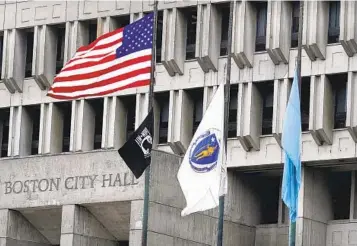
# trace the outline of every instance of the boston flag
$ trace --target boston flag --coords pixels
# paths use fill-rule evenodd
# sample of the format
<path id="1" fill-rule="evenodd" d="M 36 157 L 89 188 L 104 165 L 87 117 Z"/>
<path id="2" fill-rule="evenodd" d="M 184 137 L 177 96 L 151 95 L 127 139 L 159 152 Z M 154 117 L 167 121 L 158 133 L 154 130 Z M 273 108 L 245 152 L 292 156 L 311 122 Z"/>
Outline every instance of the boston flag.
<path id="1" fill-rule="evenodd" d="M 124 27 L 105 34 L 101 36 L 89 45 L 80 47 L 74 55 L 66 64 L 60 72 L 55 78 L 52 86 L 49 90 L 47 95 L 57 99 L 76 99 L 82 97 L 97 96 L 101 96 L 113 93 L 119 90 L 141 86 L 149 85 L 150 81 L 152 47 L 153 21 L 154 13 L 146 15 L 137 21 Z"/>
<path id="2" fill-rule="evenodd" d="M 222 83 L 217 90 L 203 117 L 201 122 L 196 131 L 185 155 L 181 165 L 177 176 L 182 190 L 186 200 L 186 207 L 181 213 L 182 217 L 198 211 L 202 211 L 217 207 L 219 204 L 219 196 L 226 193 L 227 184 L 225 158 L 225 148 L 223 139 L 224 113 L 224 86 Z"/>

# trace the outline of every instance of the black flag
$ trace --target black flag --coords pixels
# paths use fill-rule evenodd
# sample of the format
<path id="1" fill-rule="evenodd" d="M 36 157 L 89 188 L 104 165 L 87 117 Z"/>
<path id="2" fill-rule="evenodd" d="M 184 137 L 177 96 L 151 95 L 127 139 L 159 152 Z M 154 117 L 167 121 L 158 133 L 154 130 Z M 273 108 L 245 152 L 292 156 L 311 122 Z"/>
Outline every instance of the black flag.
<path id="1" fill-rule="evenodd" d="M 152 108 L 147 116 L 141 124 L 130 137 L 127 141 L 118 151 L 121 157 L 137 179 L 141 176 L 151 161 L 151 153 L 153 141 L 153 110 Z"/>

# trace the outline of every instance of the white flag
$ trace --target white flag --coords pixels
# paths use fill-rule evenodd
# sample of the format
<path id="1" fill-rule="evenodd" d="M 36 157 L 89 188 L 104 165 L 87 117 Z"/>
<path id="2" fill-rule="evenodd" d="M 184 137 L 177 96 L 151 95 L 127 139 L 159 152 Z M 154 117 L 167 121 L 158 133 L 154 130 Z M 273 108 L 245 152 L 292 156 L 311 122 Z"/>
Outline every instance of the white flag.
<path id="1" fill-rule="evenodd" d="M 198 211 L 203 211 L 217 207 L 219 204 L 219 195 L 226 194 L 227 190 L 226 168 L 225 161 L 225 150 L 223 138 L 224 118 L 224 86 L 222 83 L 217 90 L 196 131 L 185 155 L 180 167 L 177 177 L 186 200 L 186 207 L 181 213 L 182 217 Z"/>

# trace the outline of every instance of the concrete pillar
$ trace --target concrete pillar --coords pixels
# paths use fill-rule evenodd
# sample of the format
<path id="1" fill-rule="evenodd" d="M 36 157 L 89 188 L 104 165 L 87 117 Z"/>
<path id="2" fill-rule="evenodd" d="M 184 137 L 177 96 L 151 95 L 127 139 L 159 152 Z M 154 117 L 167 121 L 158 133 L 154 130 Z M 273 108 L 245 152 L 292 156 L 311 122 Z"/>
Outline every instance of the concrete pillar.
<path id="1" fill-rule="evenodd" d="M 326 50 L 328 30 L 329 1 L 305 1 L 304 8 L 304 18 L 303 23 L 304 29 L 302 43 L 305 50 L 307 54 L 311 61 L 313 61 L 317 58 L 324 60 L 326 57 Z"/>
<path id="2" fill-rule="evenodd" d="M 321 145 L 324 143 L 332 145 L 332 131 L 334 127 L 334 100 L 332 86 L 326 75 L 322 75 L 318 76 L 311 76 L 310 96 L 309 129 L 317 145 Z"/>
<path id="3" fill-rule="evenodd" d="M 220 51 L 221 35 L 221 23 L 222 17 L 218 10 L 216 5 L 212 4 L 199 4 L 197 11 L 197 24 L 196 47 L 196 54 L 197 60 L 201 67 L 204 72 L 208 72 L 210 70 L 217 71 L 218 67 L 218 58 Z"/>
<path id="4" fill-rule="evenodd" d="M 142 241 L 142 227 L 143 211 L 144 201 L 142 200 L 137 200 L 135 201 L 131 201 L 130 221 L 129 242 L 129 246 L 134 246 L 141 245 Z"/>
<path id="5" fill-rule="evenodd" d="M 184 70 L 185 53 L 186 41 L 186 34 L 187 21 L 185 17 L 183 12 L 176 8 L 166 9 L 165 8 L 163 16 L 163 23 L 162 46 L 162 55 L 161 60 L 169 75 L 173 76 L 177 73 L 182 75 Z"/>
<path id="6" fill-rule="evenodd" d="M 357 110 L 357 100 L 355 100 L 355 99 L 357 95 L 357 85 L 356 87 L 357 79 L 357 73 L 350 71 L 352 72 L 348 72 L 347 91 L 346 89 L 347 96 L 346 105 L 347 109 L 346 116 L 346 126 L 350 134 L 355 142 L 357 142 Z"/>
<path id="7" fill-rule="evenodd" d="M 118 149 L 125 143 L 126 139 L 126 121 L 127 109 L 122 101 L 117 97 L 105 97 L 104 100 L 103 121 L 102 136 L 102 149 L 109 148 L 114 148 Z"/>
<path id="8" fill-rule="evenodd" d="M 357 5 L 355 1 L 341 1 L 340 4 L 341 4 L 340 11 L 340 19 L 342 20 L 339 22 L 344 24 L 340 25 L 340 42 L 344 49 L 347 55 L 351 57 L 355 54 L 357 53 L 357 36 L 356 25 L 357 9 Z"/>
<path id="9" fill-rule="evenodd" d="M 23 217 L 21 213 L 17 211 L 6 209 L 2 209 L 0 212 L 0 246 L 19 246 L 17 245 L 25 246 L 50 246 L 51 244 L 25 217 Z"/>
<path id="10" fill-rule="evenodd" d="M 95 119 L 95 113 L 88 101 L 83 99 L 81 100 L 77 100 L 72 102 L 72 109 L 71 128 L 70 151 L 86 151 L 94 149 L 94 141 Z"/>
<path id="11" fill-rule="evenodd" d="M 333 212 L 331 199 L 328 188 L 328 179 L 327 172 L 321 169 L 317 169 L 306 167 L 302 167 L 302 184 L 300 190 L 299 196 L 297 228 L 296 243 L 297 246 L 325 246 L 326 244 L 327 222 L 333 218 Z"/>
<path id="12" fill-rule="evenodd" d="M 136 94 L 136 104 L 135 125 L 135 129 L 137 129 L 148 114 L 148 104 L 149 100 L 148 93 L 140 93 Z"/>
<path id="13" fill-rule="evenodd" d="M 32 65 L 32 74 L 39 88 L 43 90 L 51 86 L 56 70 L 57 37 L 57 33 L 54 26 L 47 25 L 42 25 L 38 26 L 35 26 L 34 33 L 34 61 Z"/>
<path id="14" fill-rule="evenodd" d="M 250 82 L 248 83 L 243 83 L 239 84 L 238 101 L 238 117 L 237 122 L 239 122 L 237 130 L 238 138 L 243 148 L 247 151 L 253 148 L 255 150 L 259 150 L 260 146 L 260 141 L 262 118 L 262 99 L 259 91 L 257 87 L 254 83 Z"/>
<path id="15" fill-rule="evenodd" d="M 204 87 L 203 100 L 203 111 L 202 109 L 203 114 L 204 114 L 208 107 L 218 87 L 219 86 L 206 86 L 208 87 Z"/>
<path id="16" fill-rule="evenodd" d="M 78 27 L 78 21 L 69 21 L 71 22 L 66 22 L 65 37 L 65 44 L 64 59 L 64 63 L 68 62 L 72 57 L 80 46 L 80 45 L 81 44 L 77 43 L 78 35 L 77 37 Z"/>
<path id="17" fill-rule="evenodd" d="M 285 114 L 285 110 L 287 105 L 290 93 L 291 85 L 291 80 L 286 78 L 287 79 L 278 79 L 274 80 L 274 86 L 273 113 L 272 132 L 274 137 L 277 141 L 280 146 L 281 143 L 281 137 L 283 129 L 283 123 Z"/>
<path id="18" fill-rule="evenodd" d="M 14 93 L 15 91 L 22 92 L 23 86 L 23 82 L 25 75 L 25 67 L 26 41 L 24 31 L 20 29 L 9 29 L 4 31 L 4 39 L 3 50 L 8 51 L 3 53 L 2 72 L 2 78 L 6 86 L 10 93 Z"/>
<path id="19" fill-rule="evenodd" d="M 118 246 L 116 240 L 107 230 L 86 208 L 76 205 L 65 205 L 62 209 L 62 215 L 61 236 L 60 245 L 77 246 L 97 245 L 114 246 Z"/>
<path id="20" fill-rule="evenodd" d="M 188 147 L 192 138 L 194 104 L 187 91 L 183 90 L 170 90 L 169 113 L 168 142 L 174 153 L 180 154 L 185 153 L 185 151 Z"/>
<path id="21" fill-rule="evenodd" d="M 41 104 L 40 128 L 39 135 L 39 154 L 47 154 L 60 153 L 62 152 L 63 136 L 63 126 L 64 122 L 63 115 L 58 106 L 52 102 L 48 104 Z"/>

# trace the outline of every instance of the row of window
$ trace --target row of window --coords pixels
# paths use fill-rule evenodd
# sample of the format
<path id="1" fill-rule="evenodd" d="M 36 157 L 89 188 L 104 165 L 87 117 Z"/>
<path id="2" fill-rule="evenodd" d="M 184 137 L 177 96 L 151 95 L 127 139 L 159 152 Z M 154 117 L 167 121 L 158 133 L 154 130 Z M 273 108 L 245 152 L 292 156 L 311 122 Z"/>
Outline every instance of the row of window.
<path id="1" fill-rule="evenodd" d="M 197 7 L 190 7 L 181 10 L 187 19 L 187 25 L 186 30 L 187 34 L 186 47 L 186 60 L 195 59 L 196 39 L 197 11 Z M 262 51 L 266 49 L 267 15 L 267 2 L 254 2 L 257 12 L 256 34 L 255 51 Z M 334 43 L 339 41 L 340 25 L 339 21 L 340 11 L 340 1 L 331 1 L 329 4 L 329 14 L 328 43 Z M 60 71 L 63 65 L 64 59 L 65 33 L 65 24 L 49 26 L 53 31 L 56 36 L 56 74 Z M 31 77 L 32 70 L 34 39 L 34 28 L 21 29 L 21 35 L 23 35 L 26 43 L 25 68 L 25 77 Z M 223 4 L 218 4 L 222 15 L 221 34 L 220 55 L 227 55 L 228 30 L 229 8 L 229 4 L 225 3 Z M 85 30 L 83 33 L 87 36 L 82 38 L 84 42 L 83 45 L 91 43 L 97 38 L 97 20 L 90 20 L 86 21 L 80 21 L 81 29 Z M 291 47 L 297 47 L 299 23 L 299 2 L 292 2 L 293 9 L 292 14 L 292 20 Z M 161 62 L 161 53 L 163 26 L 163 11 L 159 11 L 158 16 L 157 45 L 157 61 Z M 120 28 L 130 23 L 130 16 L 121 16 L 117 17 L 113 17 L 113 28 Z M 2 64 L 3 42 L 3 36 L 0 36 L 0 65 Z"/>
<path id="2" fill-rule="evenodd" d="M 332 86 L 334 95 L 334 129 L 344 128 L 346 124 L 346 96 L 347 74 L 327 75 Z M 259 92 L 262 100 L 262 111 L 261 134 L 266 135 L 272 134 L 273 103 L 274 93 L 274 85 L 273 81 L 267 81 L 263 83 L 256 83 Z M 158 141 L 162 144 L 168 142 L 169 100 L 170 92 L 165 92 L 155 93 L 155 99 L 159 106 L 160 110 L 160 120 Z M 94 145 L 93 149 L 101 149 L 103 117 L 104 98 L 87 100 L 95 115 Z M 203 87 L 194 89 L 186 90 L 192 102 L 193 116 L 192 135 L 194 134 L 202 118 L 203 106 Z M 30 106 L 24 106 L 23 110 L 31 119 L 33 127 L 32 137 L 31 154 L 38 154 L 38 147 L 40 119 L 40 105 L 32 105 Z M 307 132 L 309 125 L 310 91 L 310 77 L 302 77 L 301 102 L 302 130 Z M 59 102 L 55 104 L 61 112 L 63 120 L 63 141 L 62 152 L 68 152 L 69 150 L 71 119 L 71 102 Z M 231 85 L 231 100 L 229 114 L 228 137 L 233 138 L 237 136 L 237 108 L 238 84 Z M 124 103 L 127 110 L 126 125 L 127 139 L 135 129 L 135 117 L 136 99 L 135 95 L 119 97 Z M 1 157 L 7 156 L 7 148 L 9 136 L 9 124 L 10 112 L 9 108 L 0 109 L 0 127 L 3 126 L 1 130 Z"/>

